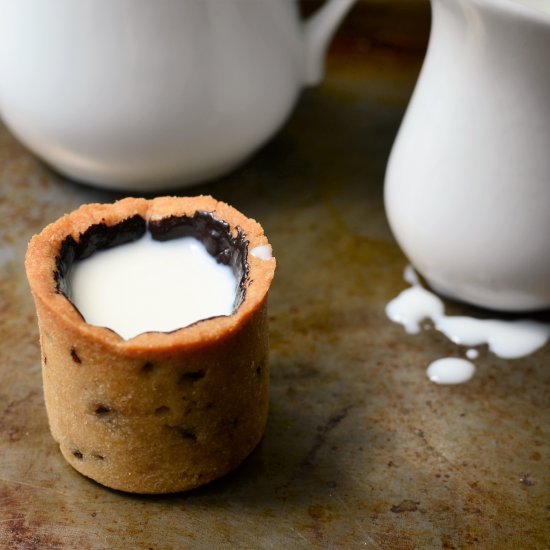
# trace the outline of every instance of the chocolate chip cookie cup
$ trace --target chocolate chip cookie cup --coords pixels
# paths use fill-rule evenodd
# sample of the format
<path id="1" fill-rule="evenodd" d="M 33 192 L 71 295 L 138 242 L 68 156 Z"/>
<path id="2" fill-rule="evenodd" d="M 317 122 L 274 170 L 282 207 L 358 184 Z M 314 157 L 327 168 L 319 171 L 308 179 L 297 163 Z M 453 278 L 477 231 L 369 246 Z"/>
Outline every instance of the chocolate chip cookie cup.
<path id="1" fill-rule="evenodd" d="M 52 223 L 30 241 L 26 257 L 26 270 L 36 306 L 40 336 L 45 402 L 51 430 L 66 460 L 81 473 L 106 486 L 123 491 L 139 493 L 166 493 L 192 489 L 222 476 L 237 467 L 257 445 L 264 432 L 268 408 L 268 344 L 267 295 L 276 268 L 270 246 L 260 225 L 226 204 L 205 196 L 189 198 L 162 197 L 150 200 L 128 198 L 109 205 L 88 204 Z M 111 329 L 87 323 L 71 301 L 70 276 L 74 265 L 97 252 L 138 240 L 148 232 L 159 242 L 186 236 L 197 237 L 219 264 L 230 265 L 237 282 L 233 314 L 203 320 L 170 332 L 146 332 L 126 340 Z"/>

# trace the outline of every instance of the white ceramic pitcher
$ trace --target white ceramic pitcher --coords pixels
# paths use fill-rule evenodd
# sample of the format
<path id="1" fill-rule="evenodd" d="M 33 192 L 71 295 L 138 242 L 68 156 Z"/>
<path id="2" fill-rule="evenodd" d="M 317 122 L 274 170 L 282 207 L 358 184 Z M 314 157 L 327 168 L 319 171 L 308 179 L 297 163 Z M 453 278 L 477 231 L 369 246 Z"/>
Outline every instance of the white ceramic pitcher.
<path id="1" fill-rule="evenodd" d="M 0 0 L 0 109 L 3 120 L 25 145 L 61 172 L 73 178 L 101 186 L 144 191 L 180 186 L 215 177 L 233 168 L 266 141 L 286 119 L 303 84 L 315 84 L 322 78 L 324 51 L 337 26 L 355 0 L 331 0 L 302 27 L 294 0 Z"/>
<path id="2" fill-rule="evenodd" d="M 478 305 L 499 310 L 530 310 L 550 307 L 550 2 L 546 0 L 432 0 L 432 29 L 427 56 L 411 101 L 392 151 L 386 175 L 385 200 L 389 222 L 400 245 L 413 264 L 434 288 L 443 294 Z"/>

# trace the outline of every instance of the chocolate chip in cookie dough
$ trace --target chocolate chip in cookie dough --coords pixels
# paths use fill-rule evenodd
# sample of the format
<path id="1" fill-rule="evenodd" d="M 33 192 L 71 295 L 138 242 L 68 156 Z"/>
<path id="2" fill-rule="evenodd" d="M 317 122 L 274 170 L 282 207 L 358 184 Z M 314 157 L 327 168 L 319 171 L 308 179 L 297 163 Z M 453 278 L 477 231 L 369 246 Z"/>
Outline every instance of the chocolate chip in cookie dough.
<path id="1" fill-rule="evenodd" d="M 184 439 L 189 439 L 194 441 L 198 440 L 196 434 L 192 431 L 187 429 L 181 428 L 177 430 Z"/>
<path id="2" fill-rule="evenodd" d="M 203 378 L 206 374 L 204 370 L 199 370 L 192 372 L 187 372 L 182 374 L 179 379 L 178 384 L 181 385 L 189 383 L 194 383 Z"/>
<path id="3" fill-rule="evenodd" d="M 154 365 L 152 362 L 148 361 L 141 367 L 141 373 L 143 374 L 147 374 L 151 373 L 154 369 Z"/>
<path id="4" fill-rule="evenodd" d="M 175 432 L 184 439 L 193 441 L 197 441 L 197 436 L 195 432 L 184 426 L 164 425 L 168 429 Z"/>
<path id="5" fill-rule="evenodd" d="M 111 408 L 107 406 L 102 404 L 95 405 L 94 410 L 95 414 L 100 416 L 105 415 L 111 412 Z"/>
<path id="6" fill-rule="evenodd" d="M 76 363 L 81 365 L 82 361 L 78 355 L 74 347 L 72 347 L 70 352 L 72 360 Z"/>
<path id="7" fill-rule="evenodd" d="M 265 357 L 264 359 L 260 361 L 255 371 L 256 376 L 259 378 L 261 378 L 264 370 L 266 366 L 266 362 Z"/>

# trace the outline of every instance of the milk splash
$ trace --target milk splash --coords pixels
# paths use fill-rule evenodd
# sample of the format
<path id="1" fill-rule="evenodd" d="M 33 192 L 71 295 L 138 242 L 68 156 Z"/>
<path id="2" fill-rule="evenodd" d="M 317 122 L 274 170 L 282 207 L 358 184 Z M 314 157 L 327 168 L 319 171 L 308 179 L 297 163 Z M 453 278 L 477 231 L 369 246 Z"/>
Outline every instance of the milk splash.
<path id="1" fill-rule="evenodd" d="M 433 293 L 422 287 L 419 279 L 411 266 L 407 266 L 403 278 L 412 285 L 387 304 L 386 313 L 390 320 L 402 325 L 409 334 L 420 333 L 422 321 L 431 320 L 437 330 L 441 332 L 450 340 L 458 345 L 475 346 L 487 344 L 490 351 L 499 357 L 509 359 L 517 358 L 529 355 L 545 345 L 550 338 L 550 325 L 530 320 L 514 320 L 508 321 L 492 319 L 479 319 L 463 316 L 446 316 L 443 301 Z M 453 358 L 444 358 L 436 361 L 428 367 L 428 377 L 434 382 L 444 384 L 454 384 L 467 381 L 472 377 L 475 367 L 469 360 Z M 475 359 L 478 355 L 477 349 L 469 349 L 466 353 L 467 359 Z"/>

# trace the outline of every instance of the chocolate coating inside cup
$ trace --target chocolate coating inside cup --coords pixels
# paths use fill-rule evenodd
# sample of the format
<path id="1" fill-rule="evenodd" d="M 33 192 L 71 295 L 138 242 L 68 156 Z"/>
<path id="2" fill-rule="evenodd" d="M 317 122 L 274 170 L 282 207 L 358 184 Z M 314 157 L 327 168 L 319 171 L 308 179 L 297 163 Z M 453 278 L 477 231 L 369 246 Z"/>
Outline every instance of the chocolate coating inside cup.
<path id="1" fill-rule="evenodd" d="M 238 226 L 236 238 L 232 235 L 228 223 L 219 219 L 210 212 L 198 211 L 192 216 L 171 216 L 147 223 L 141 216 L 137 215 L 110 226 L 103 223 L 93 225 L 80 235 L 77 242 L 70 234 L 62 243 L 59 254 L 56 258 L 56 269 L 53 274 L 56 284 L 56 290 L 67 298 L 73 305 L 69 277 L 72 268 L 75 262 L 89 258 L 94 252 L 108 249 L 140 239 L 148 229 L 155 241 L 166 241 L 183 237 L 193 237 L 202 242 L 209 254 L 213 256 L 219 264 L 230 266 L 238 283 L 233 311 L 236 311 L 245 297 L 249 269 L 247 261 L 248 242 L 242 230 Z"/>

